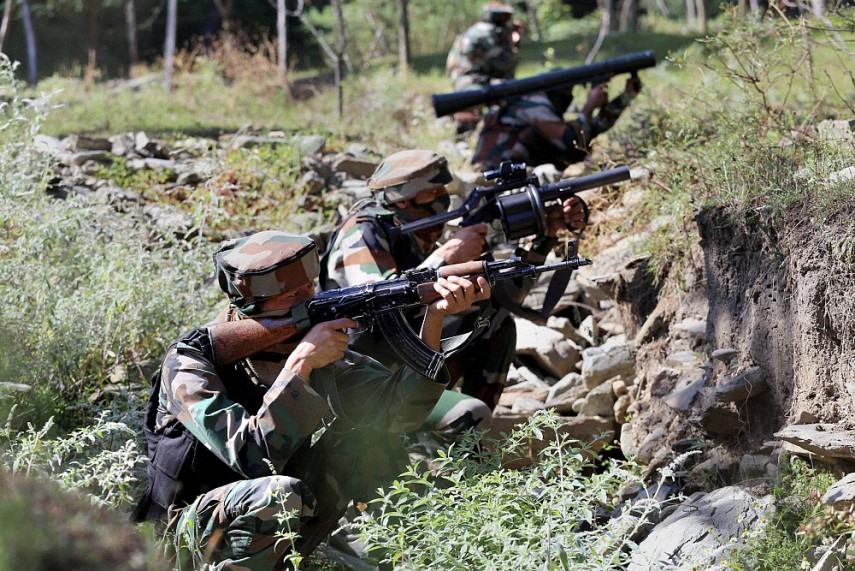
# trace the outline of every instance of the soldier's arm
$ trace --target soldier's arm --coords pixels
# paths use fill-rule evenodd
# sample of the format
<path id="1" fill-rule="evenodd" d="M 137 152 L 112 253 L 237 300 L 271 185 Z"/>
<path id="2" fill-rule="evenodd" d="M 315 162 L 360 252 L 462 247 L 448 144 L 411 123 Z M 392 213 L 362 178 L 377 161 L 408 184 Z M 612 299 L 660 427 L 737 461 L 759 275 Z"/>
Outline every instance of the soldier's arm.
<path id="1" fill-rule="evenodd" d="M 231 397 L 213 365 L 214 358 L 212 345 L 206 327 L 192 331 L 169 351 L 163 365 L 163 379 L 167 410 L 179 420 L 203 444 L 231 468 L 249 478 L 272 474 L 271 469 L 278 472 L 304 440 L 312 434 L 328 410 L 325 400 L 294 373 L 286 369 L 266 392 L 262 405 L 256 414 L 251 413 Z"/>

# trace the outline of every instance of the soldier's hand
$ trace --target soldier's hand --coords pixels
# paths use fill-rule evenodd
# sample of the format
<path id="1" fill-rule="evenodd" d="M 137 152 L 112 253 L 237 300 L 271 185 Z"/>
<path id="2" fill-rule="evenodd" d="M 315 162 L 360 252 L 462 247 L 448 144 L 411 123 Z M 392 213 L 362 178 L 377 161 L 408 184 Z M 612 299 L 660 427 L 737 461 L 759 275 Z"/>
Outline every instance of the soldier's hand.
<path id="1" fill-rule="evenodd" d="M 435 250 L 434 254 L 439 256 L 449 264 L 453 264 L 471 261 L 477 259 L 481 254 L 486 243 L 486 238 L 487 228 L 486 224 L 477 224 L 470 226 L 461 228 L 455 232 L 453 236 L 444 244 Z"/>
<path id="2" fill-rule="evenodd" d="M 588 116 L 591 116 L 594 110 L 605 106 L 608 102 L 608 83 L 602 83 L 593 87 L 590 92 L 587 100 L 583 108 L 583 113 Z"/>
<path id="3" fill-rule="evenodd" d="M 347 347 L 349 338 L 345 330 L 357 326 L 356 322 L 347 318 L 343 318 L 321 323 L 314 326 L 308 331 L 286 361 L 285 368 L 306 380 L 313 370 L 330 364 L 342 358 Z"/>
<path id="4" fill-rule="evenodd" d="M 547 211 L 548 236 L 557 236 L 558 232 L 564 229 L 577 230 L 582 230 L 587 222 L 586 217 L 586 209 L 582 200 L 578 196 L 573 196 L 563 201 L 560 205 L 551 206 Z"/>
<path id="5" fill-rule="evenodd" d="M 491 293 L 490 285 L 482 275 L 473 280 L 457 276 L 450 276 L 446 278 L 440 277 L 434 284 L 434 290 L 440 294 L 441 298 L 431 303 L 428 309 L 428 315 L 441 316 L 450 315 L 467 310 L 475 303 L 489 298 Z"/>
<path id="6" fill-rule="evenodd" d="M 624 92 L 630 99 L 634 99 L 640 92 L 642 88 L 642 83 L 640 79 L 637 75 L 633 74 L 627 80 L 625 86 Z"/>

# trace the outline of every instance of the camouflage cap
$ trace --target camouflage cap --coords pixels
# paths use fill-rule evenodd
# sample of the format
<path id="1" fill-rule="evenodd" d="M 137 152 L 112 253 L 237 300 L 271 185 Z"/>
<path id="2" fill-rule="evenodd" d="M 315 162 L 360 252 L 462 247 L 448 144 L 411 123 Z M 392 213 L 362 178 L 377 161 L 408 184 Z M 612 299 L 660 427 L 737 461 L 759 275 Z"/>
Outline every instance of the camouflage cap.
<path id="1" fill-rule="evenodd" d="M 412 198 L 424 190 L 451 182 L 453 178 L 448 168 L 447 161 L 443 156 L 428 150 L 408 150 L 395 153 L 384 159 L 370 178 L 368 182 L 368 187 L 375 191 L 383 191 L 380 201 L 386 204 Z"/>
<path id="2" fill-rule="evenodd" d="M 315 242 L 306 236 L 293 235 L 278 231 L 262 231 L 246 237 L 227 241 L 221 244 L 214 256 L 219 285 L 237 307 L 251 314 L 253 304 L 281 293 L 298 288 L 308 282 L 312 282 L 319 274 L 319 258 Z"/>

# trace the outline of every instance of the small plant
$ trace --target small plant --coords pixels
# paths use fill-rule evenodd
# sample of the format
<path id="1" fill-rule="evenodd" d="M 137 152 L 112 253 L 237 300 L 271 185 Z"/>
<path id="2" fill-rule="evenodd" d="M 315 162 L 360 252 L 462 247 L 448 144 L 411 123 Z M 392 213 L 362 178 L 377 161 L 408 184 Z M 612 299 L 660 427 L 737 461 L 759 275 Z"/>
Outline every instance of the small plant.
<path id="1" fill-rule="evenodd" d="M 742 571 L 774 571 L 782 569 L 797 569 L 804 568 L 806 554 L 812 549 L 834 539 L 842 533 L 852 533 L 855 528 L 847 518 L 841 518 L 827 506 L 822 505 L 820 500 L 823 493 L 836 480 L 831 472 L 821 468 L 815 468 L 799 458 L 792 458 L 788 461 L 784 460 L 784 468 L 774 485 L 772 491 L 775 501 L 775 511 L 767 525 L 758 528 L 754 534 L 747 538 L 740 549 L 726 562 L 727 568 Z"/>
<path id="2" fill-rule="evenodd" d="M 37 428 L 31 425 L 24 431 L 17 431 L 12 428 L 12 413 L 0 433 L 0 464 L 14 474 L 36 477 L 46 477 L 58 483 L 63 489 L 84 491 L 88 493 L 93 503 L 115 509 L 127 509 L 135 499 L 136 489 L 142 476 L 141 467 L 145 465 L 146 459 L 140 452 L 136 441 L 137 433 L 123 423 L 109 420 L 110 411 L 102 411 L 91 425 L 74 431 L 65 436 L 52 436 L 53 421 L 49 420 L 43 427 Z"/>
<path id="3" fill-rule="evenodd" d="M 404 569 L 574 569 L 583 564 L 587 569 L 618 569 L 627 563 L 634 536 L 648 515 L 659 509 L 660 502 L 653 500 L 618 506 L 615 498 L 622 485 L 639 479 L 636 467 L 627 462 L 604 461 L 589 447 L 562 434 L 560 418 L 553 413 L 538 413 L 506 438 L 486 445 L 494 452 L 485 452 L 474 436 L 440 454 L 435 474 L 424 474 L 413 466 L 388 488 L 356 522 L 372 554 L 382 562 Z M 514 469 L 504 467 L 527 453 L 530 440 L 540 440 L 555 436 L 528 467 Z"/>

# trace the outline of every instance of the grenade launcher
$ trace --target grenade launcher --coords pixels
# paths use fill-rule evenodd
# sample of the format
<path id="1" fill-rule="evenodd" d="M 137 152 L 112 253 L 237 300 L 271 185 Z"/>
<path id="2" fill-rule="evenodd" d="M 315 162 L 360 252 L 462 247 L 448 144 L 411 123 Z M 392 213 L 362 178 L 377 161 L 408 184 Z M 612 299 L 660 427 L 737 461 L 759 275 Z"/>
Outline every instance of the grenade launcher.
<path id="1" fill-rule="evenodd" d="M 475 89 L 470 89 L 442 94 L 435 94 L 431 97 L 436 116 L 441 117 L 478 106 L 493 104 L 508 99 L 539 91 L 571 87 L 575 85 L 601 83 L 620 73 L 636 73 L 641 69 L 649 68 L 657 65 L 654 50 L 646 50 L 575 67 L 555 70 L 526 78 L 509 80 Z"/>

